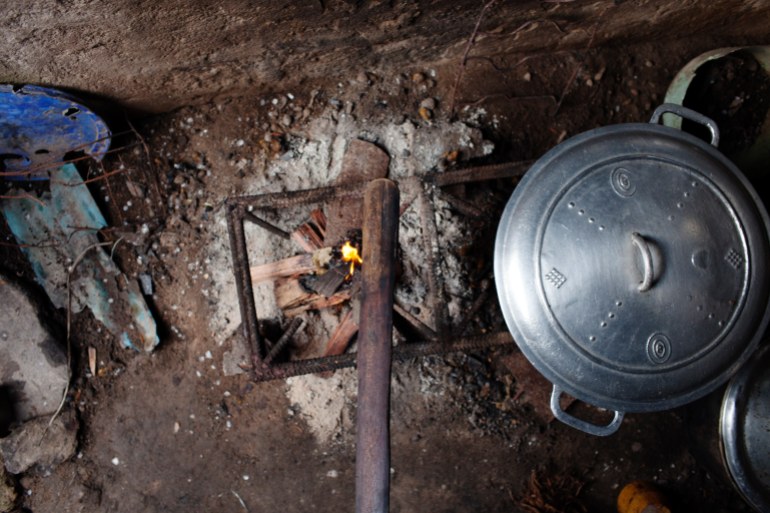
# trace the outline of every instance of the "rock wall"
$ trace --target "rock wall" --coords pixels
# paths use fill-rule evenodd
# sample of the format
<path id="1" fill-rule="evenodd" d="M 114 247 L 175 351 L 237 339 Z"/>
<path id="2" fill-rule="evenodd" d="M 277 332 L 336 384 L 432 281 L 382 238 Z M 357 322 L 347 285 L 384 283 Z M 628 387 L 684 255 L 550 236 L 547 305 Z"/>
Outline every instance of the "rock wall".
<path id="1" fill-rule="evenodd" d="M 228 0 L 206 2 L 139 0 L 27 0 L 0 4 L 0 82 L 46 84 L 91 93 L 140 111 L 161 112 L 223 94 L 237 95 L 251 91 L 268 92 L 279 84 L 282 89 L 301 83 L 369 71 L 393 74 L 419 61 L 422 65 L 460 58 L 481 11 L 487 5 L 474 50 L 487 54 L 519 52 L 548 52 L 665 38 L 684 38 L 699 34 L 741 38 L 764 37 L 770 14 L 770 4 L 760 0 L 699 2 L 675 0 L 583 0 L 497 1 L 489 5 L 477 0 L 387 2 L 380 0 Z"/>

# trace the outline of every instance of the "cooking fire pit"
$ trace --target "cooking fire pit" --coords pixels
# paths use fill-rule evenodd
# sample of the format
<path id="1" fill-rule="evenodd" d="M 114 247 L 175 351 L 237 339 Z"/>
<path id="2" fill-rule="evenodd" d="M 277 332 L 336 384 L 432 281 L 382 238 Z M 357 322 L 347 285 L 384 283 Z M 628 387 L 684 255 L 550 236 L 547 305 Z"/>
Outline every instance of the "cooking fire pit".
<path id="1" fill-rule="evenodd" d="M 300 374 L 324 372 L 355 365 L 355 353 L 347 348 L 356 331 L 354 311 L 359 289 L 357 269 L 360 263 L 342 260 L 342 248 L 346 243 L 360 252 L 355 233 L 332 226 L 326 214 L 341 204 L 355 204 L 363 195 L 367 183 L 352 183 L 339 186 L 228 199 L 228 223 L 236 282 L 243 323 L 243 332 L 252 353 L 252 372 L 255 380 L 281 379 Z M 520 177 L 531 163 L 524 162 L 478 167 L 403 179 L 398 184 L 401 194 L 399 214 L 401 226 L 410 225 L 416 240 L 401 239 L 398 244 L 402 273 L 396 282 L 394 317 L 398 343 L 393 350 L 393 358 L 400 359 L 455 351 L 474 350 L 513 343 L 511 335 L 500 326 L 491 329 L 474 327 L 469 322 L 459 327 L 453 320 L 456 314 L 447 298 L 445 272 L 442 263 L 448 248 L 441 247 L 435 204 L 442 203 L 461 215 L 478 219 L 494 231 L 498 218 L 451 193 L 450 189 L 492 180 Z M 288 347 L 299 329 L 303 328 L 302 312 L 332 309 L 340 317 L 321 355 L 298 359 Z M 261 236 L 284 241 L 286 246 L 305 251 L 297 255 L 288 254 L 269 262 L 255 264 L 250 259 L 249 232 L 256 229 Z M 270 337 L 264 336 L 266 316 L 260 312 L 255 296 L 261 280 L 274 284 L 275 300 L 281 307 L 281 328 Z M 468 313 L 464 312 L 466 319 L 495 302 L 489 281 L 480 280 Z M 409 280 L 417 280 L 425 289 L 403 292 Z M 354 226 L 360 214 L 353 212 L 341 224 Z M 405 304 L 403 298 L 412 294 L 414 304 Z"/>

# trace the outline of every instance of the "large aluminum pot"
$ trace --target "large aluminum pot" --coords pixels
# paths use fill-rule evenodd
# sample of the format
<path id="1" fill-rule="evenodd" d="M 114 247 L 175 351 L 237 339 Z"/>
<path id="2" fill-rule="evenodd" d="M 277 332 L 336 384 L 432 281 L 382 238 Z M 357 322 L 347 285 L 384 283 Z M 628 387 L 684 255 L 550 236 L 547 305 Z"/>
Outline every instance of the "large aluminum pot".
<path id="1" fill-rule="evenodd" d="M 544 376 L 554 383 L 551 404 L 554 415 L 564 423 L 594 435 L 609 435 L 619 429 L 624 413 L 668 410 L 702 397 L 730 378 L 755 350 L 768 323 L 768 300 L 770 293 L 768 217 L 753 188 L 730 161 L 717 151 L 718 129 L 711 120 L 681 106 L 663 105 L 655 111 L 650 123 L 623 124 L 591 130 L 561 143 L 536 162 L 517 186 L 500 220 L 495 247 L 495 279 L 505 321 L 523 353 Z M 609 425 L 596 425 L 570 415 L 559 406 L 561 392 L 616 413 Z M 658 124 L 666 111 L 705 125 L 712 131 L 711 145 L 684 132 Z"/>

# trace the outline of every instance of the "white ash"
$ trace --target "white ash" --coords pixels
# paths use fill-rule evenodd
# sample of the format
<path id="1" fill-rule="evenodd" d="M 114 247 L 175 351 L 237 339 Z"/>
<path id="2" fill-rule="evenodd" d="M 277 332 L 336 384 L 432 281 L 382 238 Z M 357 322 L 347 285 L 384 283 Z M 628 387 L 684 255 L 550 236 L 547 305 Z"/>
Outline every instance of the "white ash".
<path id="1" fill-rule="evenodd" d="M 433 202 L 440 252 L 439 267 L 447 301 L 448 314 L 454 326 L 461 325 L 463 320 L 462 315 L 468 310 L 473 299 L 467 273 L 459 256 L 455 250 L 472 239 L 470 228 L 464 218 L 454 213 L 448 203 L 436 196 Z"/>
<path id="2" fill-rule="evenodd" d="M 224 209 L 221 209 L 220 216 L 217 222 L 211 224 L 209 228 L 211 237 L 207 246 L 206 269 L 210 277 L 208 285 L 203 287 L 202 292 L 205 296 L 211 313 L 209 324 L 211 333 L 217 345 L 221 346 L 234 332 L 241 322 L 240 309 L 236 292 L 235 280 L 232 268 L 231 255 L 227 225 L 224 215 Z"/>
<path id="3" fill-rule="evenodd" d="M 355 431 L 355 418 L 357 398 L 357 375 L 355 369 L 349 368 L 335 371 L 329 378 L 313 375 L 305 375 L 288 378 L 286 395 L 291 404 L 291 409 L 303 419 L 320 445 L 326 446 L 338 443 L 352 443 Z M 447 391 L 453 388 L 450 375 L 453 369 L 440 358 L 430 357 L 406 364 L 395 364 L 392 369 L 391 389 L 392 421 L 395 429 L 410 428 L 408 419 L 424 419 L 427 411 L 435 415 L 451 407 L 451 401 L 446 400 Z"/>
<path id="4" fill-rule="evenodd" d="M 355 399 L 357 395 L 357 382 L 355 369 L 343 369 L 335 372 L 332 376 L 327 378 L 316 375 L 306 375 L 288 378 L 286 382 L 287 386 L 287 396 L 293 408 L 307 423 L 311 431 L 319 443 L 325 444 L 346 441 L 350 438 L 355 418 Z"/>
<path id="5" fill-rule="evenodd" d="M 425 243 L 423 237 L 421 217 L 418 212 L 416 207 L 413 203 L 400 217 L 398 237 L 402 268 L 402 273 L 394 292 L 395 299 L 398 304 L 431 328 L 436 329 L 431 312 L 425 307 L 425 298 L 428 293 L 427 280 L 425 274 L 430 271 L 425 264 Z"/>

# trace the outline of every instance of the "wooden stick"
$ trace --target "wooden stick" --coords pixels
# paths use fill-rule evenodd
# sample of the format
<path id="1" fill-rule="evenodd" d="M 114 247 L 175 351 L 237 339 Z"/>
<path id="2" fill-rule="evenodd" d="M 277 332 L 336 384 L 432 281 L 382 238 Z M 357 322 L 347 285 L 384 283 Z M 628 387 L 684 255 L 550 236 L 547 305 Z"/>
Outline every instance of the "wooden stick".
<path id="1" fill-rule="evenodd" d="M 360 325 L 357 356 L 358 380 L 358 396 L 356 438 L 356 513 L 387 513 L 389 505 L 390 452 L 389 435 L 389 410 L 393 315 L 393 294 L 395 278 L 398 221 L 399 192 L 396 183 L 386 179 L 377 179 L 369 183 L 364 196 L 362 249 L 363 253 Z"/>
<path id="2" fill-rule="evenodd" d="M 291 235 L 291 239 L 302 249 L 307 252 L 311 252 L 323 247 L 323 240 L 320 236 L 309 223 L 304 223 L 297 228 Z"/>
<path id="3" fill-rule="evenodd" d="M 324 355 L 324 357 L 329 356 L 334 356 L 343 354 L 346 350 L 351 340 L 359 330 L 358 324 L 354 318 L 352 309 L 347 311 L 328 341 Z"/>
<path id="4" fill-rule="evenodd" d="M 284 277 L 288 277 L 299 274 L 304 274 L 316 271 L 317 269 L 311 253 L 307 253 L 287 258 L 273 262 L 251 267 L 250 271 L 252 283 L 257 283 Z"/>
<path id="5" fill-rule="evenodd" d="M 311 252 L 320 249 L 324 246 L 324 242 L 326 235 L 327 218 L 321 209 L 315 209 L 310 213 L 309 220 L 298 227 L 291 235 L 291 239 L 307 252 Z"/>

